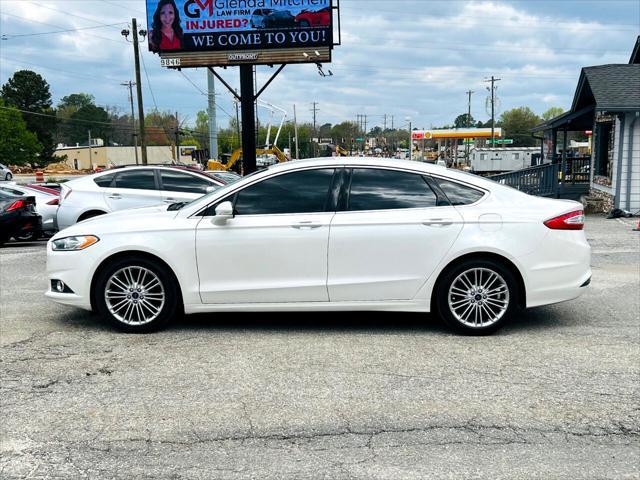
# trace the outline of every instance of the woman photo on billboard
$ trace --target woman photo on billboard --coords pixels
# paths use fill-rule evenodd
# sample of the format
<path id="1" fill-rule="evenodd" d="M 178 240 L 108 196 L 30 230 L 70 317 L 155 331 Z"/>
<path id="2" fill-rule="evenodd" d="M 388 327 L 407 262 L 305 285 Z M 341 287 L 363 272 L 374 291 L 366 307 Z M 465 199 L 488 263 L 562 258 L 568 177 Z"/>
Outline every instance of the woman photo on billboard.
<path id="1" fill-rule="evenodd" d="M 150 46 L 153 51 L 181 50 L 182 46 L 183 32 L 180 22 L 180 16 L 174 0 L 160 0 L 153 16 L 152 30 L 150 36 Z"/>

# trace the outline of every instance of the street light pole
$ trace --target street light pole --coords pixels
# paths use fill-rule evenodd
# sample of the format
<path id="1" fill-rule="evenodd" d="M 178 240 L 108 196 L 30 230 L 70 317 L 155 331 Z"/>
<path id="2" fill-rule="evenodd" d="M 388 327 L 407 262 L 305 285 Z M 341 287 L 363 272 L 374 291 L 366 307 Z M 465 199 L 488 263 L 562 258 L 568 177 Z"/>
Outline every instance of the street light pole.
<path id="1" fill-rule="evenodd" d="M 138 37 L 137 22 L 136 18 L 132 18 L 132 28 L 134 52 L 135 64 L 136 82 L 138 106 L 139 118 L 140 138 L 142 154 L 142 164 L 147 166 L 147 156 L 145 132 L 144 119 L 144 114 L 141 83 L 139 52 Z"/>

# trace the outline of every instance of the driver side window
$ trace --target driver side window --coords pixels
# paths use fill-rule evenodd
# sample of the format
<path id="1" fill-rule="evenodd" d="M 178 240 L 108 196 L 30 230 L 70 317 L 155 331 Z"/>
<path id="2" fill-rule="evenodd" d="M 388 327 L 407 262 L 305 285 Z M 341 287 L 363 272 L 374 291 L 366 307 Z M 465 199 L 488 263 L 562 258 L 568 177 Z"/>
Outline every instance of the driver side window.
<path id="1" fill-rule="evenodd" d="M 246 188 L 238 193 L 235 204 L 236 215 L 258 215 L 281 214 L 312 213 L 325 212 L 328 206 L 329 194 L 334 174 L 334 169 L 317 169 L 290 173 L 270 178 Z"/>

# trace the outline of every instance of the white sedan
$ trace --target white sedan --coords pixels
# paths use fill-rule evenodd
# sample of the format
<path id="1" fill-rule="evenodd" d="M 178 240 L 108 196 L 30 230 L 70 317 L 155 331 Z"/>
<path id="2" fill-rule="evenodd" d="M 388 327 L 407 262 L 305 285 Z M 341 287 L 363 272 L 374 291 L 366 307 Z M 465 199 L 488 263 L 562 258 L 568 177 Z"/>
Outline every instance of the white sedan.
<path id="1" fill-rule="evenodd" d="M 155 331 L 183 313 L 243 311 L 319 311 L 373 310 L 425 312 L 435 311 L 448 325 L 465 334 L 494 333 L 516 310 L 575 299 L 583 293 L 591 278 L 590 249 L 585 237 L 581 203 L 537 198 L 477 176 L 422 163 L 389 159 L 335 158 L 291 162 L 271 167 L 186 204 L 165 205 L 115 213 L 87 220 L 58 233 L 48 242 L 47 265 L 50 288 L 46 295 L 57 302 L 98 311 L 105 319 L 126 332 Z"/>

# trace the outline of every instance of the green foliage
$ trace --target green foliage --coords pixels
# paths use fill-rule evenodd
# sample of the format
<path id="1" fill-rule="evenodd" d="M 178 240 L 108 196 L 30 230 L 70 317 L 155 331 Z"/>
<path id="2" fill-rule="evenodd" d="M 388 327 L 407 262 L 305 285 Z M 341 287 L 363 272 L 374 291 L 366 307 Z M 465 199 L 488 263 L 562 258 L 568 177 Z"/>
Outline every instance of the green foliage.
<path id="1" fill-rule="evenodd" d="M 40 154 L 39 162 L 45 163 L 57 160 L 53 156 L 55 149 L 54 139 L 56 127 L 55 111 L 51 108 L 52 104 L 49 86 L 42 76 L 30 70 L 21 70 L 16 72 L 0 89 L 0 96 L 8 106 L 12 106 L 20 110 L 28 130 L 35 134 L 42 148 Z M 37 115 L 33 113 L 45 114 L 50 116 Z"/>
<path id="2" fill-rule="evenodd" d="M 550 107 L 549 109 L 542 114 L 542 119 L 546 121 L 550 120 L 564 113 L 564 110 L 560 107 Z"/>
<path id="3" fill-rule="evenodd" d="M 464 128 L 473 127 L 476 122 L 472 115 L 470 118 L 467 113 L 465 113 L 457 116 L 454 122 L 454 127 L 457 128 Z"/>
<path id="4" fill-rule="evenodd" d="M 3 163 L 14 165 L 24 165 L 28 163 L 35 163 L 42 149 L 42 145 L 38 141 L 36 135 L 28 130 L 25 122 L 17 109 L 10 107 L 8 108 L 0 108 L 0 157 Z M 0 107 L 6 107 L 5 102 L 0 99 Z"/>
<path id="5" fill-rule="evenodd" d="M 70 143 L 80 143 L 88 141 L 89 132 L 92 138 L 102 138 L 107 145 L 111 130 L 109 113 L 104 108 L 90 104 L 81 107 L 71 115 L 68 127 Z"/>
<path id="6" fill-rule="evenodd" d="M 515 140 L 513 146 L 533 146 L 537 145 L 537 140 L 532 137 L 531 129 L 543 121 L 529 107 L 520 107 L 505 112 L 501 115 L 497 126 L 504 128 L 503 136 L 506 138 L 511 138 Z"/>

